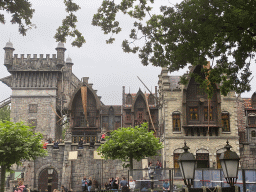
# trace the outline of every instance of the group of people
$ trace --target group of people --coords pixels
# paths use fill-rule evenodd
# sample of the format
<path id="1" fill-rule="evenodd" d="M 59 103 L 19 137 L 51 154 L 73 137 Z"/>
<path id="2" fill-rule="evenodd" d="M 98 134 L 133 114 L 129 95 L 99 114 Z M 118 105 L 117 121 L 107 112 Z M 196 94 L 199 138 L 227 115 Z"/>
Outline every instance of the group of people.
<path id="1" fill-rule="evenodd" d="M 63 143 L 62 139 L 61 138 L 58 142 L 58 140 L 54 141 L 50 138 L 48 139 L 46 139 L 43 144 L 43 149 L 47 149 L 47 144 L 52 144 L 53 142 L 53 149 L 59 149 L 59 143 Z"/>
<path id="2" fill-rule="evenodd" d="M 156 169 L 155 170 L 150 168 L 154 165 L 153 164 L 151 160 L 148 164 L 148 170 L 149 176 L 153 174 L 160 174 L 161 176 L 161 170 L 159 169 L 162 169 L 162 164 L 158 159 L 155 167 Z"/>
<path id="3" fill-rule="evenodd" d="M 84 178 L 82 180 L 82 190 L 83 192 L 86 191 L 96 191 L 94 190 L 98 189 L 98 183 L 96 179 L 93 179 L 90 177 L 87 179 L 85 175 Z"/>
<path id="4" fill-rule="evenodd" d="M 121 182 L 118 176 L 115 178 L 109 178 L 109 181 L 105 183 L 105 190 L 124 190 L 129 188 L 132 191 L 134 191 L 135 187 L 135 182 L 132 177 L 133 176 L 130 176 L 129 183 L 128 182 L 124 176 L 123 175 Z"/>

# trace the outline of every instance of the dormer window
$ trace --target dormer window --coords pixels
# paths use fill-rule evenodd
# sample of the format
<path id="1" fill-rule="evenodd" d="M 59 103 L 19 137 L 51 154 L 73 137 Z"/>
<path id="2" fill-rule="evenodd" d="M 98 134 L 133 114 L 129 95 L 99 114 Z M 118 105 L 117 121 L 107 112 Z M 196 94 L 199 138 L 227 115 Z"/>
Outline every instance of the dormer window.
<path id="1" fill-rule="evenodd" d="M 132 97 L 129 93 L 126 98 L 126 104 L 132 104 Z"/>
<path id="2" fill-rule="evenodd" d="M 148 100 L 149 105 L 154 105 L 155 104 L 154 97 L 152 94 L 150 94 Z"/>

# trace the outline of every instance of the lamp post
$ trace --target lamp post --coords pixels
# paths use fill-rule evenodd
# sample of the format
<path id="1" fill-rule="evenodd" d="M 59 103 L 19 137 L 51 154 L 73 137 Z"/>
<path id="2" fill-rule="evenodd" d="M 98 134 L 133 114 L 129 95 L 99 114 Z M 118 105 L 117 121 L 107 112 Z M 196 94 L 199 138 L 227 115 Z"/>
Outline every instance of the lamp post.
<path id="1" fill-rule="evenodd" d="M 230 184 L 231 188 L 236 183 L 237 179 L 238 171 L 239 161 L 240 159 L 236 152 L 230 151 L 230 148 L 232 148 L 231 144 L 230 146 L 228 141 L 227 139 L 227 145 L 223 148 L 226 148 L 226 151 L 222 153 L 219 159 L 224 173 L 224 176 L 228 184 Z"/>
<path id="2" fill-rule="evenodd" d="M 150 166 L 150 173 L 151 185 L 151 189 L 153 192 L 154 186 L 154 175 L 155 167 L 154 166 Z"/>
<path id="3" fill-rule="evenodd" d="M 184 152 L 181 154 L 180 155 L 178 161 L 185 185 L 189 188 L 191 188 L 192 183 L 194 178 L 195 172 L 195 168 L 196 160 L 193 154 L 189 152 L 188 153 L 188 149 L 190 149 L 186 144 L 186 140 L 184 143 L 184 148 L 183 146 Z"/>

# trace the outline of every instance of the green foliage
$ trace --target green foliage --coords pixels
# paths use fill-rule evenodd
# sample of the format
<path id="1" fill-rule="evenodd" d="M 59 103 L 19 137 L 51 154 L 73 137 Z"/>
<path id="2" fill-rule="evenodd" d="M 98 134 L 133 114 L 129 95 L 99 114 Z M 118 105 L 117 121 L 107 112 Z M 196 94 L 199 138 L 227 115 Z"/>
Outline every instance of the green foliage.
<path id="1" fill-rule="evenodd" d="M 127 161 L 131 159 L 135 159 L 135 160 L 139 161 L 144 158 L 147 157 L 158 155 L 157 153 L 162 147 L 163 149 L 162 143 L 159 142 L 159 139 L 154 137 L 153 132 L 148 132 L 147 123 L 143 123 L 140 128 L 139 126 L 134 127 L 120 128 L 112 132 L 110 136 L 106 137 L 106 142 L 98 148 L 98 152 L 102 154 L 105 159 L 114 159 L 112 160 L 118 159 L 123 161 Z"/>
<path id="2" fill-rule="evenodd" d="M 78 11 L 80 9 L 79 5 L 78 5 L 71 0 L 64 0 L 64 3 L 66 7 L 66 11 L 69 15 L 62 21 L 62 26 L 59 27 L 54 37 L 55 38 L 57 42 L 66 42 L 66 39 L 68 36 L 76 38 L 75 39 L 72 43 L 71 42 L 72 46 L 81 47 L 85 42 L 85 40 L 81 32 L 78 31 L 76 27 L 77 19 L 76 15 L 74 15 L 74 12 Z"/>
<path id="3" fill-rule="evenodd" d="M 8 170 L 10 168 L 12 164 L 19 164 L 21 160 L 31 160 L 36 158 L 40 156 L 45 156 L 47 151 L 43 149 L 43 145 L 42 141 L 43 137 L 41 133 L 34 133 L 31 129 L 31 127 L 27 126 L 22 123 L 14 123 L 9 121 L 5 121 L 5 122 L 0 121 L 0 157 L 1 155 L 0 161 L 0 165 L 4 167 L 5 165 Z"/>
<path id="4" fill-rule="evenodd" d="M 13 24 L 18 24 L 19 26 L 19 34 L 20 32 L 23 36 L 26 35 L 27 30 L 32 28 L 34 26 L 31 22 L 32 17 L 35 10 L 33 9 L 32 8 L 32 4 L 27 0 L 11 0 L 13 1 L 7 0 L 1 0 L 0 3 L 0 9 L 3 11 L 5 11 L 13 16 L 10 22 Z M 6 21 L 5 20 L 4 14 L 1 13 L 0 16 L 0 22 L 4 25 Z"/>
<path id="5" fill-rule="evenodd" d="M 41 133 L 34 133 L 31 127 L 25 125 L 21 122 L 15 123 L 8 121 L 3 121 L 5 122 L 0 121 L 0 150 L 1 182 L 1 189 L 0 191 L 4 191 L 5 180 L 5 176 L 6 170 L 10 170 L 11 165 L 16 164 L 21 164 L 21 160 L 33 160 L 40 156 L 44 156 L 48 153 L 43 149 L 43 145 L 42 141 L 43 137 Z"/>
<path id="6" fill-rule="evenodd" d="M 0 121 L 10 121 L 10 113 L 11 109 L 10 111 L 10 105 L 7 105 L 3 107 L 0 109 Z"/>
<path id="7" fill-rule="evenodd" d="M 152 0 L 123 0 L 118 4 L 111 0 L 104 0 L 98 11 L 94 16 L 92 24 L 101 27 L 105 34 L 111 34 L 112 40 L 106 42 L 111 43 L 114 41 L 112 35 L 121 31 L 116 16 L 117 12 L 128 13 L 130 17 L 135 18 L 134 27 L 131 31 L 130 40 L 124 40 L 122 45 L 124 52 L 128 52 L 137 53 L 139 50 L 139 56 L 143 65 L 151 64 L 155 66 L 167 66 L 170 72 L 184 68 L 188 64 L 205 66 L 208 60 L 212 60 L 211 70 L 203 69 L 202 72 L 206 78 L 200 82 L 202 86 L 211 98 L 216 83 L 220 84 L 221 92 L 224 95 L 233 90 L 239 93 L 250 90 L 251 71 L 250 70 L 251 60 L 255 57 L 256 39 L 256 28 L 254 15 L 256 14 L 256 1 L 248 0 L 216 0 L 212 1 L 198 0 L 185 0 L 171 7 L 165 6 L 160 7 L 160 14 L 150 14 Z M 139 47 L 133 46 L 133 42 L 142 39 L 146 40 L 144 46 Z M 140 22 L 148 14 L 149 18 L 146 23 Z M 181 82 L 186 83 L 186 78 L 183 77 Z"/>

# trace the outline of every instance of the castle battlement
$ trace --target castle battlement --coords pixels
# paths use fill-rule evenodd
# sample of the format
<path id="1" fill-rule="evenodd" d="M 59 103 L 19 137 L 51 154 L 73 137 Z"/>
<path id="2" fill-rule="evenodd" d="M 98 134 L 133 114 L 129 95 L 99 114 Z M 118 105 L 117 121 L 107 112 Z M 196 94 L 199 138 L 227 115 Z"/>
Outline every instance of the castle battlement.
<path id="1" fill-rule="evenodd" d="M 51 54 L 53 55 L 49 54 L 46 54 L 45 58 L 44 55 L 45 54 L 32 54 L 34 55 L 30 54 L 27 54 L 25 58 L 24 56 L 26 55 L 24 54 L 20 54 L 20 58 L 18 55 L 19 54 L 14 54 L 14 57 L 12 58 L 17 59 L 57 59 L 56 54 Z"/>
<path id="2" fill-rule="evenodd" d="M 46 54 L 44 57 L 44 54 L 38 54 L 40 55 L 34 54 L 23 54 L 17 55 L 19 54 L 13 54 L 14 49 L 12 43 L 10 42 L 9 41 L 4 49 L 5 51 L 5 56 L 4 63 L 7 68 L 9 72 L 14 71 L 34 71 L 32 70 L 41 71 L 59 71 L 65 64 L 65 57 L 64 53 L 66 49 L 65 50 L 64 45 L 63 43 L 59 43 L 56 49 L 57 50 L 57 54 Z"/>

